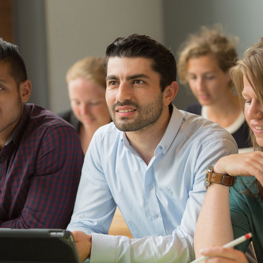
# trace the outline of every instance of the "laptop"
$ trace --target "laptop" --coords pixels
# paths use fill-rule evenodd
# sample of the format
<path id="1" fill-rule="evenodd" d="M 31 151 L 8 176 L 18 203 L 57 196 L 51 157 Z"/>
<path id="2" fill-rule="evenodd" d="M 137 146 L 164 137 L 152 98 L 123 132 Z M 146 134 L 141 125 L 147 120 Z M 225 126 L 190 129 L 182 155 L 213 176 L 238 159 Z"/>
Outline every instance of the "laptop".
<path id="1" fill-rule="evenodd" d="M 0 262 L 3 263 L 40 263 L 38 262 L 47 263 L 57 262 L 62 263 L 81 263 L 72 233 L 70 231 L 59 229 L 16 229 L 0 228 Z"/>

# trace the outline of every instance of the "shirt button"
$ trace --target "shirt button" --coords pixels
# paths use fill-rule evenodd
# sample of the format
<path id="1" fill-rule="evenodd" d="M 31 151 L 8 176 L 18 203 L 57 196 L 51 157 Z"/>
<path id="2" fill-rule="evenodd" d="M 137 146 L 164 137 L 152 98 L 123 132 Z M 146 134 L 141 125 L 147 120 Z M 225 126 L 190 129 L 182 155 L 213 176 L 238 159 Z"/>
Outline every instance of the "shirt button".
<path id="1" fill-rule="evenodd" d="M 157 213 L 155 216 L 156 220 L 159 216 Z"/>
<path id="2" fill-rule="evenodd" d="M 3 162 L 5 158 L 3 155 L 0 159 L 0 162 Z"/>
<path id="3" fill-rule="evenodd" d="M 150 185 L 148 185 L 148 189 L 151 190 L 152 188 L 152 186 Z"/>

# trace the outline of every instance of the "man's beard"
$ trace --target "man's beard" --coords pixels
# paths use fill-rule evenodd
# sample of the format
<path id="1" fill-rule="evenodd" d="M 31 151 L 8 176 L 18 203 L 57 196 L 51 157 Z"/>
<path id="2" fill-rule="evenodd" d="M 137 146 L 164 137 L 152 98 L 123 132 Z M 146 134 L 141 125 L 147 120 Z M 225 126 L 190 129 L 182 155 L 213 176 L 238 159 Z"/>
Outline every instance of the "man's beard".
<path id="1" fill-rule="evenodd" d="M 126 100 L 122 103 L 118 102 L 113 105 L 112 109 L 109 109 L 111 117 L 116 127 L 120 130 L 125 132 L 141 130 L 150 125 L 153 125 L 160 117 L 163 111 L 163 94 L 161 91 L 160 94 L 155 101 L 145 105 L 141 106 L 139 104 L 135 103 L 130 100 Z M 132 106 L 136 109 L 137 113 L 137 117 L 133 121 L 129 121 L 129 117 L 125 117 L 119 118 L 121 119 L 117 121 L 115 108 L 119 106 L 128 106 L 126 105 Z"/>

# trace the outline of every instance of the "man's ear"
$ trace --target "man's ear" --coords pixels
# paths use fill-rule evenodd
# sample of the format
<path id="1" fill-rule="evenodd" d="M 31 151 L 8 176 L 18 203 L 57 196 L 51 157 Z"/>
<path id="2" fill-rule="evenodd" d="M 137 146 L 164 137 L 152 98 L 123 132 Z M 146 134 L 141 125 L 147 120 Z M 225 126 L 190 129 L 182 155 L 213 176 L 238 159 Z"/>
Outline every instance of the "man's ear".
<path id="1" fill-rule="evenodd" d="M 24 103 L 28 101 L 30 97 L 31 93 L 31 88 L 32 86 L 30 80 L 25 80 L 25 81 L 20 83 L 19 88 L 19 90 L 22 102 L 24 102 Z"/>
<path id="2" fill-rule="evenodd" d="M 163 99 L 164 101 L 164 105 L 168 106 L 173 100 L 175 97 L 178 91 L 178 83 L 175 81 L 173 81 L 170 85 L 166 87 L 164 91 L 164 95 Z"/>

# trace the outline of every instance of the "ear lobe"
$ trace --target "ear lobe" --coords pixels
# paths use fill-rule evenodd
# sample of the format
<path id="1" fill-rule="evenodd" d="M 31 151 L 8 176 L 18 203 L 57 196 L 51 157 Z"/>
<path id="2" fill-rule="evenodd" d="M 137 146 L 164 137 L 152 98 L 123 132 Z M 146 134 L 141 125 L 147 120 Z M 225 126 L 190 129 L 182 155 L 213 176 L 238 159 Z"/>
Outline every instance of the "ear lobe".
<path id="1" fill-rule="evenodd" d="M 173 100 L 175 97 L 178 91 L 178 83 L 175 81 L 173 81 L 170 85 L 165 88 L 164 93 L 164 105 L 168 106 Z"/>
<path id="2" fill-rule="evenodd" d="M 30 81 L 28 80 L 25 81 L 21 83 L 20 84 L 19 89 L 21 98 L 24 103 L 28 101 L 30 97 L 31 93 L 31 88 L 32 86 Z"/>

